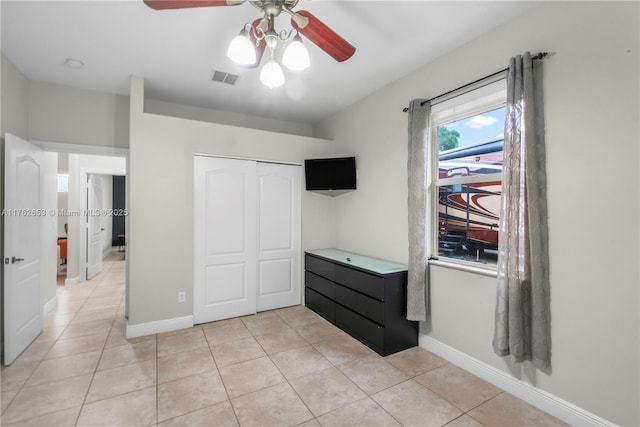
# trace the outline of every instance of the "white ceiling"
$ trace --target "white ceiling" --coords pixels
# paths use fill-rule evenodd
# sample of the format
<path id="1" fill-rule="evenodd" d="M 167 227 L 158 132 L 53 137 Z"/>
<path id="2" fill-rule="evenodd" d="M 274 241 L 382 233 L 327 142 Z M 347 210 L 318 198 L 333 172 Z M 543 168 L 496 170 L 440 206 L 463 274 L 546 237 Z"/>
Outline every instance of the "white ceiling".
<path id="1" fill-rule="evenodd" d="M 232 7 L 214 7 L 157 11 L 149 8 L 141 0 L 115 1 L 78 0 L 74 1 L 21 1 L 1 0 L 1 35 L 2 51 L 29 79 L 128 95 L 130 74 L 145 77 L 146 96 L 167 101 L 286 120 L 314 123 L 332 114 L 528 9 L 534 2 L 514 1 L 301 1 L 295 9 L 307 9 L 357 48 L 355 55 L 346 62 L 338 63 L 310 42 L 306 42 L 313 63 L 309 69 L 296 73 L 285 70 L 286 86 L 272 90 L 259 83 L 259 70 L 242 70 L 226 57 L 227 46 L 244 24 L 259 17 L 259 11 L 247 3 Z M 235 86 L 208 81 L 214 69 L 241 75 Z M 67 68 L 63 65 L 66 57 L 84 61 L 85 67 L 79 70 Z M 276 21 L 276 30 L 290 29 L 289 16 L 282 14 Z"/>

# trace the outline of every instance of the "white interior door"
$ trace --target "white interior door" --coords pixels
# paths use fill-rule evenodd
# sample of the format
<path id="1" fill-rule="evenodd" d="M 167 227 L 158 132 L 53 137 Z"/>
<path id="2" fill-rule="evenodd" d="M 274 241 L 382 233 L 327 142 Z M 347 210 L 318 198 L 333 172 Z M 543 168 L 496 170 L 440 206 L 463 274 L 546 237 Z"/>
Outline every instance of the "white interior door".
<path id="1" fill-rule="evenodd" d="M 4 325 L 4 365 L 11 364 L 31 342 L 36 338 L 43 328 L 43 305 L 41 296 L 42 248 L 41 232 L 44 216 L 48 214 L 42 207 L 42 150 L 35 146 L 13 135 L 7 134 L 5 140 L 5 212 L 3 216 L 4 224 L 4 288 L 3 299 Z"/>
<path id="2" fill-rule="evenodd" d="M 240 160 L 196 156 L 194 167 L 195 240 L 194 253 L 195 270 L 194 275 L 194 323 L 201 323 L 256 313 L 256 162 Z"/>
<path id="3" fill-rule="evenodd" d="M 102 180 L 100 176 L 92 174 L 88 174 L 88 181 L 87 204 L 88 209 L 87 222 L 87 280 L 92 278 L 102 271 L 102 236 L 104 229 L 102 226 L 102 217 L 97 213 L 103 210 L 102 201 Z"/>
<path id="4" fill-rule="evenodd" d="M 301 300 L 300 281 L 301 256 L 300 244 L 301 226 L 300 222 L 301 212 L 301 166 L 265 163 L 258 163 L 258 246 L 257 311 L 261 311 L 300 304 Z"/>

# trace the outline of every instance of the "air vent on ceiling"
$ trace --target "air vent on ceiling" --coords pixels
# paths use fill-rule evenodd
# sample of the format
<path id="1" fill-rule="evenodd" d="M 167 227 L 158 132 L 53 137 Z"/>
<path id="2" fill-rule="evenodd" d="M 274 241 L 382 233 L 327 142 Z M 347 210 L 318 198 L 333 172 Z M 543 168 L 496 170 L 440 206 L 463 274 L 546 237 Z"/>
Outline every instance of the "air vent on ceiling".
<path id="1" fill-rule="evenodd" d="M 232 74 L 217 70 L 213 70 L 210 79 L 212 81 L 223 83 L 231 85 L 235 85 L 239 77 L 238 75 Z"/>

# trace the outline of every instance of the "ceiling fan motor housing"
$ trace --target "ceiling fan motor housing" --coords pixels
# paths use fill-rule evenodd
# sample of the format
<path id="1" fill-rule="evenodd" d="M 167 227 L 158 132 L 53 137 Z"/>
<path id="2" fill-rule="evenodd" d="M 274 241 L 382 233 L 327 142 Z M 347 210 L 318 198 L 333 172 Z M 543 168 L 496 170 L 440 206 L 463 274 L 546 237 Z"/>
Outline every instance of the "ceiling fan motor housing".
<path id="1" fill-rule="evenodd" d="M 260 10 L 264 11 L 266 16 L 272 15 L 276 17 L 282 12 L 283 8 L 288 8 L 290 9 L 296 6 L 299 0 L 250 0 L 249 2 L 254 6 Z"/>

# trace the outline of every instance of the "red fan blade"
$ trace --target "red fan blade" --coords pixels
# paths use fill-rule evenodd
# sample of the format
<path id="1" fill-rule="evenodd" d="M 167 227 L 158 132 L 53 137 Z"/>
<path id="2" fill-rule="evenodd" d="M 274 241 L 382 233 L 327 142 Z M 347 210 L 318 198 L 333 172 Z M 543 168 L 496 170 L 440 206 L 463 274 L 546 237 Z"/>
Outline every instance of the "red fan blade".
<path id="1" fill-rule="evenodd" d="M 233 0 L 143 0 L 146 5 L 155 10 L 188 8 L 216 6 L 232 6 L 241 4 L 245 1 Z"/>
<path id="2" fill-rule="evenodd" d="M 245 68 L 256 68 L 260 63 L 264 53 L 266 46 L 266 42 L 264 38 L 259 41 L 257 45 L 256 44 L 257 39 L 253 30 L 249 32 L 250 39 L 256 48 L 256 63 Z M 257 27 L 264 18 L 257 18 L 252 24 L 253 28 Z"/>
<path id="3" fill-rule="evenodd" d="M 292 17 L 291 22 L 292 26 L 308 39 L 334 58 L 337 62 L 342 62 L 350 58 L 355 52 L 355 47 L 353 46 L 332 30 L 314 16 L 308 11 L 303 10 L 294 12 L 308 19 L 308 23 L 305 27 L 300 26 L 295 22 L 295 18 Z"/>

